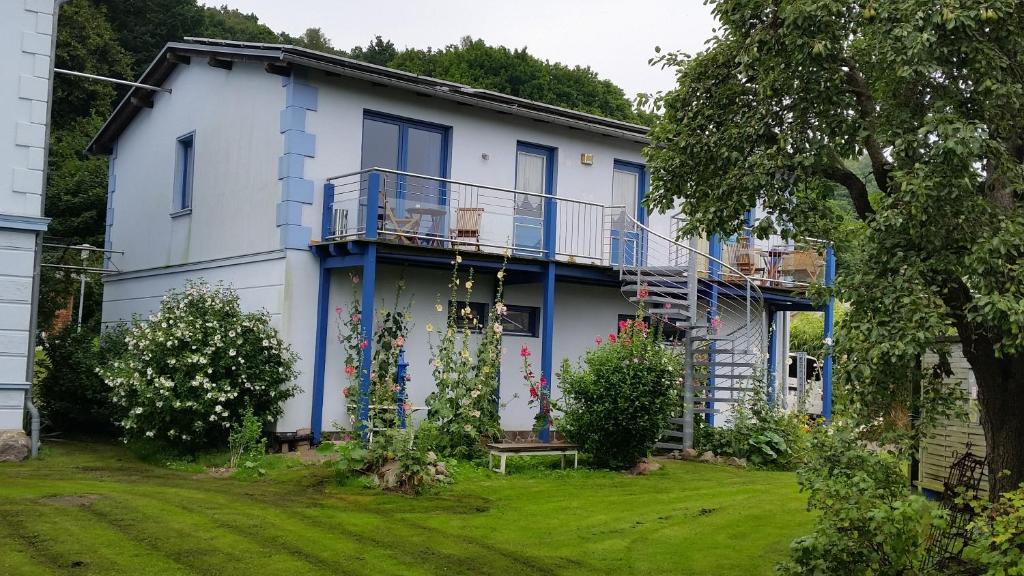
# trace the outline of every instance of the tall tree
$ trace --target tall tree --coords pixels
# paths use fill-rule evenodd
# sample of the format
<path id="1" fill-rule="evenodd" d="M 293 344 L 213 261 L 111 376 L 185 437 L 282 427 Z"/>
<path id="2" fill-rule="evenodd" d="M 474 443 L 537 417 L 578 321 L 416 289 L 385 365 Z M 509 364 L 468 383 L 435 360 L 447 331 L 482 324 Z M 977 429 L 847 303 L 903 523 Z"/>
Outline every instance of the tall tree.
<path id="1" fill-rule="evenodd" d="M 680 200 L 694 231 L 739 231 L 744 211 L 759 201 L 767 212 L 755 227 L 762 236 L 775 228 L 787 234 L 829 235 L 834 218 L 826 201 L 834 184 L 844 187 L 868 231 L 858 261 L 840 272 L 839 289 L 852 306 L 845 322 L 840 352 L 847 354 L 844 381 L 855 416 L 880 416 L 896 402 L 933 417 L 952 392 L 937 385 L 949 365 L 942 337 L 955 331 L 976 377 L 984 430 L 991 460 L 990 481 L 993 496 L 1024 482 L 1024 209 L 1024 3 L 1019 0 L 955 1 L 711 0 L 721 28 L 707 50 L 692 58 L 670 53 L 663 62 L 678 66 L 678 88 L 663 96 L 664 118 L 655 125 L 648 154 L 655 186 L 649 203 L 662 209 Z M 872 170 L 866 177 L 850 169 L 844 159 L 868 156 Z M 919 364 L 928 351 L 941 358 L 935 366 Z M 874 182 L 881 193 L 871 199 L 866 179 Z M 914 382 L 924 382 L 924 395 L 910 393 Z"/>

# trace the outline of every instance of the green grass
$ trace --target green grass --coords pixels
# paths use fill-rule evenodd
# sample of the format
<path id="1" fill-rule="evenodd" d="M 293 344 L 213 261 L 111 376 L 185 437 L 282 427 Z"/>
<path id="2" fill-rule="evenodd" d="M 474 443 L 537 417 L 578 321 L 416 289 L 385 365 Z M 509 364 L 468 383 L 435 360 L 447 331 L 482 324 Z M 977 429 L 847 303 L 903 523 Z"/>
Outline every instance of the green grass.
<path id="1" fill-rule="evenodd" d="M 415 575 L 450 574 L 493 575 L 518 574 L 769 575 L 794 537 L 809 531 L 811 520 L 791 473 L 762 472 L 675 461 L 648 477 L 632 477 L 619 473 L 580 470 L 563 472 L 519 464 L 505 477 L 465 464 L 454 467 L 457 483 L 418 497 L 381 494 L 356 485 L 336 486 L 329 468 L 270 463 L 267 476 L 258 480 L 218 477 L 146 463 L 121 447 L 92 443 L 50 442 L 37 461 L 0 465 L 0 573 L 6 576 L 67 573 L 104 575 L 131 574 Z"/>

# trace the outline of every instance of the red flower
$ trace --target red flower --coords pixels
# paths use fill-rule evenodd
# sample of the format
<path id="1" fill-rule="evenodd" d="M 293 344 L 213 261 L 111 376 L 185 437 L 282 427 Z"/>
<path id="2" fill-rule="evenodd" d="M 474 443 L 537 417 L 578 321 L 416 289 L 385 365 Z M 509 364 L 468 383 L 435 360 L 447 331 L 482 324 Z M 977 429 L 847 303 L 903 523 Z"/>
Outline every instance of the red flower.
<path id="1" fill-rule="evenodd" d="M 360 280 L 360 277 L 357 275 L 353 275 L 351 279 L 352 279 L 353 284 L 358 284 Z"/>
<path id="2" fill-rule="evenodd" d="M 539 380 L 542 387 L 546 387 L 548 382 L 546 378 L 542 375 Z"/>
<path id="3" fill-rule="evenodd" d="M 603 341 L 601 337 L 599 336 L 595 338 L 595 344 L 599 346 L 603 343 Z"/>
<path id="4" fill-rule="evenodd" d="M 348 388 L 344 388 L 343 391 L 343 396 L 347 398 L 349 396 L 349 392 Z"/>
<path id="5" fill-rule="evenodd" d="M 336 314 L 339 315 L 343 313 L 343 309 L 341 306 L 337 306 L 335 310 Z"/>
<path id="6" fill-rule="evenodd" d="M 530 395 L 532 399 L 536 399 L 538 396 L 538 391 L 536 387 L 532 385 L 531 385 L 529 389 Z"/>
<path id="7" fill-rule="evenodd" d="M 361 350 L 366 348 L 368 344 L 368 339 L 365 339 L 359 343 L 359 347 Z"/>
<path id="8" fill-rule="evenodd" d="M 618 324 L 618 325 L 620 332 L 626 330 L 626 329 L 629 325 L 629 321 L 624 320 L 620 320 Z"/>
<path id="9" fill-rule="evenodd" d="M 529 357 L 531 354 L 527 346 L 524 344 L 521 348 L 520 352 L 520 356 L 526 358 L 524 357 Z"/>
<path id="10" fill-rule="evenodd" d="M 639 290 L 638 295 L 641 299 L 646 299 L 649 295 L 649 291 L 645 288 Z"/>
<path id="11" fill-rule="evenodd" d="M 346 365 L 345 370 L 346 375 L 350 377 L 354 375 L 356 371 L 355 367 L 350 365 Z"/>
<path id="12" fill-rule="evenodd" d="M 609 334 L 608 337 L 609 342 L 611 343 L 615 343 L 617 340 L 617 336 L 614 334 Z"/>

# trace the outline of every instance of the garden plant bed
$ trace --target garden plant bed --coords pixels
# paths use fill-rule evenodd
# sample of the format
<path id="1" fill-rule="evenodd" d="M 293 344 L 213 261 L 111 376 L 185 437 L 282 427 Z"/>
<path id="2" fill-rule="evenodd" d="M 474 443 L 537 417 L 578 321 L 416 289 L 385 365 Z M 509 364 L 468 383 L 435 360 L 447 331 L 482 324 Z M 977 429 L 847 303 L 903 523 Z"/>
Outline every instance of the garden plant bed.
<path id="1" fill-rule="evenodd" d="M 204 472 L 180 471 L 142 463 L 120 445 L 48 442 L 38 460 L 0 465 L 0 574 L 11 576 L 71 573 L 96 575 L 197 574 L 351 574 L 355 575 L 416 574 L 532 575 L 593 574 L 771 575 L 775 563 L 785 557 L 790 540 L 809 531 L 812 520 L 792 473 L 763 472 L 670 461 L 660 470 L 644 478 L 587 469 L 558 471 L 556 459 L 509 463 L 516 474 L 503 477 L 465 463 L 452 466 L 455 483 L 418 497 L 379 493 L 354 482 L 338 488 L 329 466 L 305 465 L 284 456 L 268 457 L 289 465 L 267 465 L 268 475 L 256 481 L 213 477 Z M 708 550 L 728 550 L 729 554 L 712 554 Z"/>

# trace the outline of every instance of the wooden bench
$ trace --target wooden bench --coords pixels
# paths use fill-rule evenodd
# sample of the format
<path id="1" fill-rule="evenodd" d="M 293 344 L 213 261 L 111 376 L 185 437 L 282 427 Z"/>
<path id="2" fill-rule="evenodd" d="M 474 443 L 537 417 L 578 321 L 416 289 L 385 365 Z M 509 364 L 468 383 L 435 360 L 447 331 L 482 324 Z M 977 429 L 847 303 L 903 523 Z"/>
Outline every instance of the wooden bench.
<path id="1" fill-rule="evenodd" d="M 489 451 L 489 468 L 502 474 L 506 474 L 506 460 L 508 456 L 538 456 L 557 455 L 561 457 L 561 468 L 565 468 L 566 456 L 570 455 L 574 457 L 573 468 L 578 468 L 578 445 L 563 443 L 537 443 L 496 443 L 486 444 Z M 495 456 L 499 457 L 500 464 L 498 468 L 494 468 L 493 461 Z"/>

